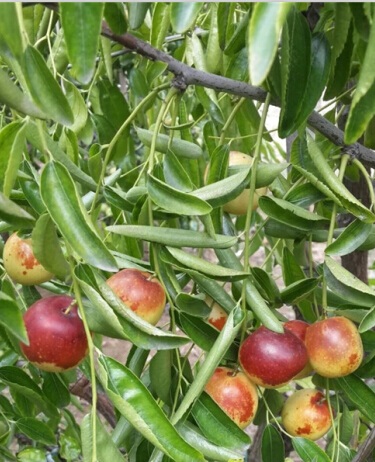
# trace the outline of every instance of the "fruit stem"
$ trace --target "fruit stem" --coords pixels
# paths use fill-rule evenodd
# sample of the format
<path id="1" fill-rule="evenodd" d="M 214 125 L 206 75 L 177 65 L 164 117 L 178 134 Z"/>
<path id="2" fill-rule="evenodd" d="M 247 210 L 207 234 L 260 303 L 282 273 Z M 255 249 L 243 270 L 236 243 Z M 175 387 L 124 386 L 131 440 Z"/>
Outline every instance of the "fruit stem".
<path id="1" fill-rule="evenodd" d="M 219 142 L 219 146 L 225 144 L 225 135 L 227 130 L 231 125 L 233 121 L 233 120 L 241 106 L 245 101 L 245 98 L 241 98 L 234 107 L 228 118 L 221 131 L 221 134 Z"/>
<path id="2" fill-rule="evenodd" d="M 334 420 L 334 416 L 332 407 L 331 402 L 330 391 L 329 378 L 326 378 L 325 382 L 326 388 L 326 398 L 328 406 L 331 421 L 332 425 L 333 440 L 332 459 L 333 462 L 335 459 L 336 446 L 340 445 L 339 444 L 339 441 L 337 431 Z M 338 449 L 336 458 L 337 462 L 339 462 L 338 458 L 340 453 Z"/>
<path id="3" fill-rule="evenodd" d="M 63 314 L 66 315 L 68 315 L 72 309 L 75 304 L 76 306 L 77 301 L 75 300 L 74 300 L 63 310 Z"/>
<path id="4" fill-rule="evenodd" d="M 73 289 L 77 304 L 79 313 L 83 324 L 88 344 L 89 352 L 90 373 L 91 373 L 92 401 L 91 405 L 92 407 L 92 419 L 91 423 L 92 429 L 92 455 L 91 462 L 97 462 L 97 452 L 96 448 L 97 444 L 96 437 L 97 392 L 96 376 L 95 371 L 94 349 L 95 349 L 83 305 L 80 288 L 74 271 L 74 263 L 70 249 L 70 248 L 66 242 L 66 247 L 68 251 L 69 261 L 73 283 Z"/>
<path id="5" fill-rule="evenodd" d="M 271 99 L 270 93 L 268 93 L 264 104 L 257 137 L 254 153 L 253 162 L 251 167 L 251 171 L 248 208 L 247 210 L 245 226 L 245 235 L 244 258 L 244 272 L 249 272 L 250 266 L 249 255 L 250 257 L 250 232 L 252 213 L 253 201 L 255 190 L 257 170 L 257 166 L 260 158 L 263 132 L 264 132 L 266 119 Z M 244 315 L 244 319 L 246 319 L 246 290 L 247 278 L 243 280 L 242 293 L 242 300 L 241 305 Z M 246 322 L 244 322 L 241 334 L 241 343 L 246 335 Z"/>

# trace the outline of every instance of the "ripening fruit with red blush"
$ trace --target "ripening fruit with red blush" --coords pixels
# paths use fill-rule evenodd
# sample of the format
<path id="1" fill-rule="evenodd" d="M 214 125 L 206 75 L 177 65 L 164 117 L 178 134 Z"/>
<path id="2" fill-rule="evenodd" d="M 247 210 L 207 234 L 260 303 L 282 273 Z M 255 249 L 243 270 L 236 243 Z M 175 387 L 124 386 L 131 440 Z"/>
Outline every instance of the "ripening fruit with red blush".
<path id="1" fill-rule="evenodd" d="M 29 345 L 21 343 L 21 349 L 25 357 L 38 368 L 50 372 L 61 372 L 76 367 L 84 358 L 88 352 L 88 343 L 83 323 L 78 314 L 78 309 L 73 298 L 65 295 L 57 295 L 44 298 L 32 304 L 25 313 L 23 317 L 29 341 Z"/>
<path id="2" fill-rule="evenodd" d="M 274 388 L 279 387 L 287 383 L 303 370 L 308 361 L 308 357 L 306 348 L 303 342 L 289 330 L 285 329 L 284 333 L 277 333 L 261 326 L 246 338 L 239 348 L 239 359 L 242 369 L 254 383 L 266 388 Z"/>
<path id="3" fill-rule="evenodd" d="M 317 373 L 325 377 L 331 378 L 342 377 L 350 374 L 356 370 L 361 364 L 363 357 L 363 347 L 361 339 L 356 326 L 352 321 L 344 317 L 338 316 L 318 321 L 313 324 L 307 329 L 305 342 L 311 364 Z"/>
<path id="4" fill-rule="evenodd" d="M 303 389 L 295 392 L 286 400 L 281 413 L 282 424 L 287 432 L 292 436 L 297 437 L 303 437 L 312 440 L 316 440 L 322 437 L 328 432 L 332 425 L 328 404 L 323 393 L 315 389 Z"/>
<path id="5" fill-rule="evenodd" d="M 297 336 L 301 341 L 305 343 L 306 333 L 308 328 L 310 324 L 304 321 L 300 320 L 292 320 L 284 323 L 284 328 L 289 330 Z M 313 369 L 309 360 L 303 370 L 294 377 L 294 379 L 301 379 L 306 377 L 312 374 Z"/>
<path id="6" fill-rule="evenodd" d="M 211 309 L 211 311 L 207 319 L 208 323 L 210 324 L 218 330 L 220 331 L 223 329 L 228 317 L 227 313 L 223 309 L 219 304 L 214 301 L 209 297 L 206 297 L 206 302 Z"/>
<path id="7" fill-rule="evenodd" d="M 20 238 L 16 233 L 14 233 L 6 240 L 3 251 L 3 262 L 5 270 L 12 280 L 23 285 L 37 285 L 50 280 L 53 276 L 53 274 L 46 270 L 35 257 L 32 248 L 32 241 L 30 238 L 24 239 Z"/>
<path id="8" fill-rule="evenodd" d="M 118 297 L 131 309 L 140 317 L 151 324 L 155 325 L 160 319 L 164 310 L 166 302 L 166 297 L 164 289 L 162 285 L 157 278 L 148 272 L 130 268 L 124 269 L 113 275 L 107 280 L 107 284 Z"/>
<path id="9" fill-rule="evenodd" d="M 245 428 L 251 423 L 255 416 L 258 405 L 258 397 L 256 387 L 247 377 L 244 373 L 227 367 L 218 367 L 207 383 L 205 390 L 227 415 L 241 428 Z"/>

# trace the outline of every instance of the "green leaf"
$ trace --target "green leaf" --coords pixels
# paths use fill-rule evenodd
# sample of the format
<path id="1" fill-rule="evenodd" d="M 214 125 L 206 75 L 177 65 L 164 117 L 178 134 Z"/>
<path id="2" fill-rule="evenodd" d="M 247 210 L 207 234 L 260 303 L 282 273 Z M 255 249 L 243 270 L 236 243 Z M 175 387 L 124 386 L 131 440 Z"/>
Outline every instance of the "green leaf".
<path id="1" fill-rule="evenodd" d="M 74 251 L 85 261 L 93 266 L 104 270 L 113 272 L 117 270 L 117 266 L 115 260 L 103 243 L 91 222 L 91 220 L 83 206 L 75 185 L 67 169 L 60 163 L 51 161 L 44 168 L 41 177 L 41 192 L 42 198 L 49 212 L 52 219 L 55 223 L 63 236 Z"/>
<path id="2" fill-rule="evenodd" d="M 156 140 L 156 150 L 162 153 L 167 153 L 170 148 L 176 156 L 191 159 L 198 158 L 203 156 L 203 151 L 197 144 L 193 143 L 174 137 L 170 143 L 170 136 L 162 134 L 158 134 Z M 153 131 L 143 129 L 139 128 L 136 128 L 137 135 L 143 144 L 148 147 L 151 147 L 153 136 Z"/>
<path id="3" fill-rule="evenodd" d="M 16 302 L 10 297 L 3 292 L 0 292 L 0 324 L 10 331 L 17 339 L 24 343 L 28 345 L 29 344 L 26 330 L 21 312 Z"/>
<path id="4" fill-rule="evenodd" d="M 182 229 L 176 228 L 167 228 L 150 226 L 130 225 L 113 225 L 106 228 L 107 231 L 126 236 L 170 246 L 179 247 L 212 248 L 228 248 L 233 246 L 237 241 L 237 237 L 220 235 L 215 235 L 215 239 L 209 237 L 206 233 Z"/>
<path id="5" fill-rule="evenodd" d="M 150 377 L 152 388 L 158 397 L 165 403 L 171 405 L 172 403 L 171 387 L 172 381 L 172 352 L 169 350 L 159 350 L 153 357 L 150 362 Z"/>
<path id="6" fill-rule="evenodd" d="M 193 382 L 188 389 L 172 419 L 172 423 L 176 424 L 183 416 L 203 390 L 207 381 L 219 364 L 225 353 L 234 340 L 241 327 L 243 320 L 243 314 L 240 308 L 235 308 L 229 315 L 226 323 L 223 329 L 220 333 L 212 349 L 207 354 L 205 360 L 200 366 L 200 368 Z"/>
<path id="7" fill-rule="evenodd" d="M 168 251 L 172 256 L 175 259 L 181 264 L 187 267 L 213 277 L 226 280 L 230 279 L 234 280 L 247 278 L 246 277 L 250 275 L 242 270 L 236 270 L 219 265 L 208 261 L 198 257 L 192 254 L 176 248 L 171 247 L 167 247 Z"/>
<path id="8" fill-rule="evenodd" d="M 202 455 L 188 444 L 179 434 L 172 424 L 167 418 L 150 393 L 140 380 L 127 368 L 111 358 L 100 355 L 98 373 L 103 387 L 106 391 L 108 396 L 121 414 L 149 441 L 157 448 L 164 452 L 168 457 L 183 462 L 188 462 L 203 461 L 204 459 Z"/>
<path id="9" fill-rule="evenodd" d="M 69 127 L 73 132 L 78 133 L 85 127 L 87 121 L 88 115 L 87 106 L 78 88 L 67 80 L 64 84 L 66 91 L 66 96 L 71 108 L 73 115 L 74 119 L 74 123 Z"/>
<path id="10" fill-rule="evenodd" d="M 22 433 L 28 437 L 33 441 L 39 442 L 48 445 L 53 445 L 57 442 L 54 434 L 50 426 L 46 423 L 40 420 L 31 417 L 27 417 L 16 420 L 16 426 L 18 431 Z"/>
<path id="11" fill-rule="evenodd" d="M 64 125 L 69 126 L 73 125 L 74 119 L 73 114 L 67 99 L 62 90 L 53 76 L 44 59 L 40 52 L 35 48 L 29 45 L 26 49 L 24 55 L 25 79 L 30 93 L 34 101 L 41 110 L 50 118 Z"/>
<path id="12" fill-rule="evenodd" d="M 46 397 L 54 404 L 58 407 L 62 408 L 70 404 L 70 393 L 66 385 L 62 379 L 59 374 L 45 372 L 43 375 L 43 381 L 42 390 Z"/>
<path id="13" fill-rule="evenodd" d="M 22 5 L 17 3 L 6 2 L 0 6 L 0 50 L 3 55 L 9 58 L 12 54 L 19 61 L 21 60 L 25 45 L 24 39 L 21 30 L 23 28 Z"/>
<path id="14" fill-rule="evenodd" d="M 372 422 L 375 423 L 375 394 L 370 387 L 363 382 L 360 378 L 353 374 L 332 380 L 332 385 L 339 388 L 356 407 L 362 413 Z"/>
<path id="15" fill-rule="evenodd" d="M 34 254 L 37 259 L 45 269 L 60 278 L 64 280 L 70 271 L 69 265 L 62 251 L 55 225 L 48 214 L 43 214 L 38 219 L 32 232 L 32 245 Z"/>
<path id="16" fill-rule="evenodd" d="M 282 33 L 281 59 L 282 95 L 281 110 L 278 130 L 280 138 L 285 138 L 296 130 L 296 126 L 295 122 L 301 109 L 307 86 L 311 63 L 311 34 L 306 20 L 300 12 L 294 6 L 288 14 Z"/>
<path id="17" fill-rule="evenodd" d="M 294 129 L 297 129 L 307 118 L 314 109 L 322 94 L 329 76 L 331 52 L 330 45 L 324 33 L 313 34 L 311 42 L 311 67 L 308 79 L 305 93 L 298 116 L 295 121 Z"/>
<path id="18" fill-rule="evenodd" d="M 193 26 L 196 19 L 203 5 L 203 2 L 176 2 L 171 4 L 171 20 L 172 26 L 174 31 L 178 33 L 184 33 Z"/>
<path id="19" fill-rule="evenodd" d="M 159 180 L 152 175 L 148 175 L 147 182 L 147 187 L 148 193 L 153 202 L 167 211 L 187 215 L 204 215 L 209 214 L 212 210 L 211 206 L 203 200 L 190 194 L 185 193 L 174 188 Z"/>
<path id="20" fill-rule="evenodd" d="M 328 220 L 324 217 L 300 207 L 282 199 L 267 197 L 261 197 L 259 200 L 259 205 L 263 212 L 265 212 L 268 216 L 285 224 L 306 231 L 310 231 L 314 229 L 324 229 L 328 223 Z"/>
<path id="21" fill-rule="evenodd" d="M 27 448 L 17 453 L 17 462 L 45 462 L 46 458 L 47 455 L 45 450 L 33 448 Z"/>
<path id="22" fill-rule="evenodd" d="M 119 451 L 105 427 L 97 416 L 94 417 L 91 411 L 90 413 L 84 416 L 80 424 L 83 456 L 85 461 L 94 460 L 92 459 L 93 443 L 93 437 L 92 430 L 93 418 L 96 420 L 96 462 L 123 462 L 124 458 L 120 451 Z"/>
<path id="23" fill-rule="evenodd" d="M 190 422 L 186 421 L 186 422 L 177 424 L 176 428 L 186 441 L 199 451 L 210 460 L 214 460 L 218 462 L 238 461 L 244 459 L 244 454 L 223 448 L 221 444 L 217 446 L 213 444 L 204 437 L 197 427 L 193 426 Z"/>
<path id="24" fill-rule="evenodd" d="M 337 195 L 346 209 L 358 218 L 365 222 L 373 223 L 375 220 L 375 215 L 358 200 L 343 184 L 335 174 L 321 151 L 313 140 L 308 136 L 308 152 L 315 166 L 328 187 Z"/>
<path id="25" fill-rule="evenodd" d="M 314 442 L 304 438 L 298 437 L 292 439 L 292 443 L 295 450 L 301 458 L 303 462 L 330 462 L 330 459 L 326 453 Z"/>
<path id="26" fill-rule="evenodd" d="M 163 170 L 164 176 L 166 183 L 174 188 L 184 192 L 190 192 L 195 188 L 188 174 L 181 163 L 172 151 L 169 151 L 164 159 L 163 166 Z"/>
<path id="27" fill-rule="evenodd" d="M 25 148 L 25 125 L 22 125 L 18 131 L 14 139 L 11 149 L 7 168 L 5 174 L 3 189 L 4 194 L 9 197 L 14 186 L 17 180 L 18 174 L 18 170 L 23 159 L 23 152 Z"/>
<path id="28" fill-rule="evenodd" d="M 288 3 L 276 3 L 255 3 L 250 22 L 248 34 L 249 73 L 252 84 L 257 86 L 261 85 L 267 76 L 270 70 L 276 54 L 283 25 L 292 4 Z"/>
<path id="29" fill-rule="evenodd" d="M 338 256 L 346 255 L 354 251 L 364 243 L 372 230 L 372 224 L 363 222 L 357 219 L 356 219 L 345 229 L 333 243 L 328 246 L 325 250 L 326 255 L 340 255 Z"/>
<path id="30" fill-rule="evenodd" d="M 366 51 L 359 75 L 358 81 L 350 108 L 348 119 L 345 129 L 344 139 L 346 144 L 351 144 L 358 140 L 365 130 L 368 124 L 375 113 L 375 106 L 374 102 L 375 94 L 375 75 L 373 71 L 373 64 L 375 57 L 375 25 L 373 22 L 371 29 Z"/>
<path id="31" fill-rule="evenodd" d="M 158 49 L 162 48 L 165 38 L 167 34 L 170 23 L 170 11 L 171 7 L 169 4 L 162 2 L 155 2 L 152 16 L 151 37 L 150 41 L 151 45 Z"/>
<path id="32" fill-rule="evenodd" d="M 0 185 L 2 192 L 4 189 L 4 184 L 7 170 L 9 169 L 9 164 L 11 161 L 11 153 L 16 140 L 17 136 L 23 125 L 22 122 L 16 121 L 6 125 L 1 129 L 0 134 L 0 150 L 1 154 L 0 159 Z M 7 195 L 5 196 L 9 197 L 9 193 L 4 195 Z"/>
<path id="33" fill-rule="evenodd" d="M 40 133 L 38 128 L 35 123 L 29 122 L 26 127 L 26 137 L 31 144 L 40 151 L 44 152 L 46 146 L 48 150 L 56 161 L 61 162 L 69 171 L 73 178 L 89 189 L 91 191 L 96 191 L 97 187 L 96 182 L 72 161 L 60 147 L 59 144 L 52 139 L 47 132 Z"/>
<path id="34" fill-rule="evenodd" d="M 4 70 L 0 69 L 0 102 L 21 113 L 33 117 L 44 119 L 46 116 L 43 111 L 42 111 L 32 102 L 30 98 L 19 89 Z"/>
<path id="35" fill-rule="evenodd" d="M 365 332 L 371 329 L 375 326 L 375 307 L 372 307 L 371 309 L 365 316 L 362 320 L 357 330 L 361 333 Z"/>
<path id="36" fill-rule="evenodd" d="M 296 304 L 307 297 L 317 286 L 320 280 L 316 278 L 307 278 L 295 282 L 289 285 L 281 291 L 281 298 L 284 304 Z"/>
<path id="37" fill-rule="evenodd" d="M 64 32 L 67 50 L 69 58 L 73 66 L 72 71 L 76 79 L 84 84 L 88 84 L 91 80 L 95 71 L 95 59 L 97 54 L 99 43 L 99 38 L 104 8 L 104 3 L 82 2 L 73 2 L 71 3 L 61 2 L 60 7 L 61 19 Z"/>
<path id="38" fill-rule="evenodd" d="M 214 401 L 207 393 L 203 392 L 195 403 L 192 409 L 192 414 L 202 432 L 210 441 L 227 449 L 243 449 L 250 444 L 250 437 L 242 430 L 238 426 Z"/>
<path id="39" fill-rule="evenodd" d="M 331 288 L 333 292 L 338 294 L 348 302 L 363 307 L 371 307 L 375 305 L 375 290 L 374 290 L 351 273 L 330 257 L 326 255 L 324 266 L 324 274 L 327 280 L 328 287 Z"/>
<path id="40" fill-rule="evenodd" d="M 0 192 L 0 217 L 1 219 L 19 229 L 30 228 L 33 224 L 35 220 L 33 216 L 20 207 L 14 202 L 7 198 L 4 194 Z"/>
<path id="41" fill-rule="evenodd" d="M 270 462 L 268 461 L 277 462 L 284 462 L 285 457 L 285 453 L 284 442 L 282 437 L 277 429 L 272 424 L 268 424 L 264 429 L 262 434 L 261 449 L 262 458 L 262 462 Z"/>
<path id="42" fill-rule="evenodd" d="M 150 2 L 130 2 L 127 4 L 128 8 L 128 15 L 129 25 L 130 29 L 135 30 L 139 28 L 143 23 L 148 10 L 150 6 Z"/>
<path id="43" fill-rule="evenodd" d="M 254 284 L 248 279 L 245 282 L 245 295 L 247 303 L 256 317 L 260 320 L 263 325 L 273 331 L 283 333 L 283 328 L 281 323 L 265 301 Z M 226 267 L 232 268 L 236 270 L 243 270 L 242 264 L 232 249 L 226 249 L 224 250 L 215 250 L 221 264 Z M 242 284 L 239 282 L 233 282 L 236 289 L 240 294 L 242 291 Z"/>
<path id="44" fill-rule="evenodd" d="M 104 16 L 110 27 L 112 31 L 116 34 L 122 34 L 126 32 L 127 28 L 127 24 L 124 10 L 124 6 L 122 2 L 105 2 Z"/>
<path id="45" fill-rule="evenodd" d="M 202 318 L 204 318 L 208 316 L 211 310 L 210 308 L 200 295 L 196 296 L 197 295 L 190 295 L 182 292 L 177 295 L 175 302 L 179 310 L 185 313 Z"/>

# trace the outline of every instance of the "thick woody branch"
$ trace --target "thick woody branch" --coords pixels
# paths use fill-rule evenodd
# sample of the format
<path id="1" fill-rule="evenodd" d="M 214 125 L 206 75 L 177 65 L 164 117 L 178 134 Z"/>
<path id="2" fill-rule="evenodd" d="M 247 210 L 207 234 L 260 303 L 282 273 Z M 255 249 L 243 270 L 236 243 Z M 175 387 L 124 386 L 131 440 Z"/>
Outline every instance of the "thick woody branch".
<path id="1" fill-rule="evenodd" d="M 102 30 L 102 35 L 151 60 L 165 62 L 168 66 L 168 70 L 175 75 L 174 85 L 183 90 L 189 85 L 196 85 L 239 96 L 262 102 L 266 100 L 266 91 L 258 87 L 253 86 L 243 82 L 212 74 L 195 69 L 181 62 L 164 52 L 153 47 L 146 42 L 128 33 L 121 35 L 116 35 L 105 25 Z M 337 146 L 343 148 L 343 151 L 375 168 L 375 152 L 358 143 L 347 145 L 344 142 L 344 133 L 315 110 L 309 117 L 307 121 L 310 127 L 318 131 Z M 273 106 L 281 106 L 277 101 L 272 101 Z"/>

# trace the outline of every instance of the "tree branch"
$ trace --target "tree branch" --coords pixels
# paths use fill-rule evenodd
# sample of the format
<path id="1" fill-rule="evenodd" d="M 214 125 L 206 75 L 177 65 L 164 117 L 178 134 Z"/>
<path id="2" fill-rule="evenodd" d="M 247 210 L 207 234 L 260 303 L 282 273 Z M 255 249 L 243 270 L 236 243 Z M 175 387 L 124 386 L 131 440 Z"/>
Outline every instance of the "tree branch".
<path id="1" fill-rule="evenodd" d="M 360 447 L 356 455 L 353 459 L 352 462 L 364 462 L 369 459 L 375 447 L 375 428 L 373 428 L 370 433 L 369 435 Z"/>
<path id="2" fill-rule="evenodd" d="M 102 35 L 151 60 L 164 62 L 168 65 L 167 69 L 175 75 L 174 86 L 183 90 L 189 85 L 196 85 L 235 95 L 241 97 L 249 98 L 257 101 L 264 102 L 266 97 L 266 91 L 262 89 L 243 82 L 212 74 L 195 69 L 181 62 L 164 52 L 153 47 L 146 42 L 128 33 L 121 35 L 114 34 L 105 24 L 102 29 Z M 375 152 L 359 143 L 348 145 L 344 144 L 344 133 L 320 114 L 314 110 L 307 120 L 309 126 L 319 132 L 336 145 L 342 148 L 344 152 L 362 161 L 367 162 L 370 166 L 375 167 Z M 272 105 L 280 107 L 280 103 L 276 101 L 272 101 Z"/>

